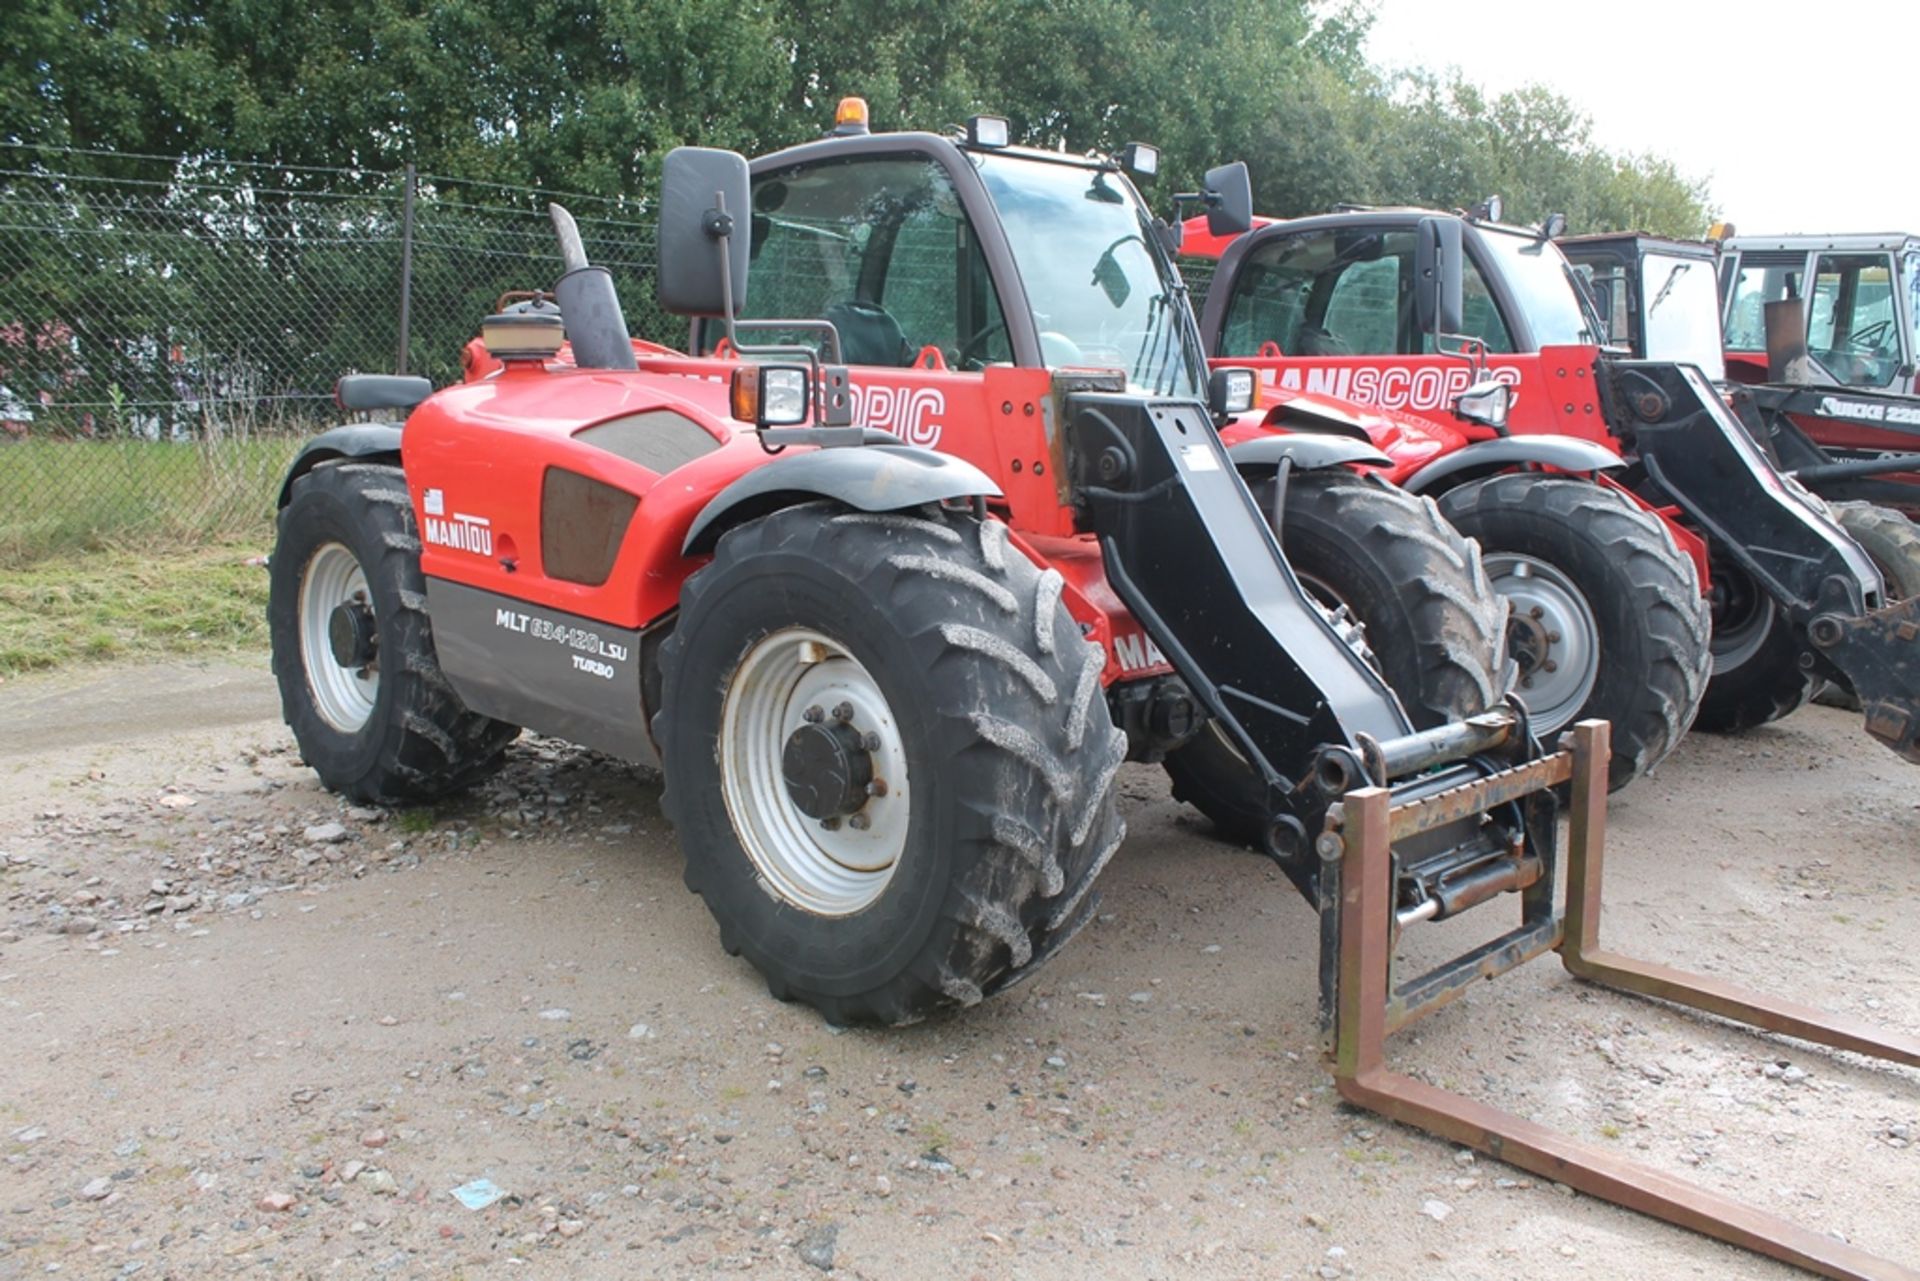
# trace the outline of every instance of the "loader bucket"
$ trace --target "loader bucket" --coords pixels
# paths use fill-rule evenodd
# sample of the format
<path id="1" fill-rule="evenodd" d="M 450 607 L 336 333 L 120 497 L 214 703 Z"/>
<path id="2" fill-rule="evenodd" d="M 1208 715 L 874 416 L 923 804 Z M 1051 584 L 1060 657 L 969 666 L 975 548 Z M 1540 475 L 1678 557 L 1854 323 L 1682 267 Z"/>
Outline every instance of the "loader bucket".
<path id="1" fill-rule="evenodd" d="M 1323 907 L 1323 931 L 1337 941 L 1331 1006 L 1333 1070 L 1339 1094 L 1348 1102 L 1594 1196 L 1827 1277 L 1865 1281 L 1920 1281 L 1920 1272 L 1485 1104 L 1392 1071 L 1385 1063 L 1386 1037 L 1455 997 L 1475 976 L 1493 977 L 1547 951 L 1557 951 L 1569 972 L 1589 982 L 1690 1007 L 1756 1028 L 1911 1066 L 1920 1066 L 1920 1042 L 1733 985 L 1604 951 L 1599 946 L 1602 865 L 1609 752 L 1609 724 L 1592 720 L 1575 726 L 1560 750 L 1527 766 L 1537 777 L 1526 781 L 1498 774 L 1436 797 L 1395 805 L 1390 790 L 1372 786 L 1346 792 L 1319 845 L 1332 891 Z M 1393 845 L 1460 811 L 1494 802 L 1524 782 L 1571 783 L 1565 914 L 1557 915 L 1530 892 L 1519 929 L 1404 985 L 1394 980 Z"/>

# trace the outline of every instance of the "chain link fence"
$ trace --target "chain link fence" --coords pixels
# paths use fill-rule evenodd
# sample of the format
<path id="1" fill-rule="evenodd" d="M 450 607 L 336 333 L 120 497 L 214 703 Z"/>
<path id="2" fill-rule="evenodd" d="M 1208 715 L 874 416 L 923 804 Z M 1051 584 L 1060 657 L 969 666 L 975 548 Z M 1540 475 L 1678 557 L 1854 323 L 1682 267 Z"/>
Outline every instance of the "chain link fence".
<path id="1" fill-rule="evenodd" d="M 305 437 L 339 420 L 331 386 L 343 372 L 412 372 L 444 383 L 460 377 L 459 353 L 504 291 L 550 287 L 560 268 L 545 202 L 558 198 L 575 213 L 590 257 L 613 271 L 635 335 L 678 344 L 686 324 L 652 308 L 653 227 L 638 204 L 403 173 L 226 166 L 213 170 L 174 159 L 0 145 L 0 566 L 120 539 L 253 537 L 265 533 L 279 474 Z"/>

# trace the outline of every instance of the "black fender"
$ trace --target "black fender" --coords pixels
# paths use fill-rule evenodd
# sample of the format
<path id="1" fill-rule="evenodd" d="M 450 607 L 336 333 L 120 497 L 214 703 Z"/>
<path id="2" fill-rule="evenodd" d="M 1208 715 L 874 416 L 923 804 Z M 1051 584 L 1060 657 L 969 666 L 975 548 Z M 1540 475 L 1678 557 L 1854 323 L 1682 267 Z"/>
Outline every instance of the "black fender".
<path id="1" fill-rule="evenodd" d="M 777 457 L 737 479 L 710 500 L 695 519 L 682 546 L 684 555 L 709 554 L 725 531 L 738 523 L 793 504 L 826 498 L 866 512 L 893 511 L 950 499 L 1000 496 L 1002 491 L 987 474 L 964 460 L 917 447 L 879 444 L 818 449 Z"/>
<path id="2" fill-rule="evenodd" d="M 400 457 L 402 428 L 401 424 L 373 422 L 348 424 L 330 429 L 313 438 L 301 450 L 289 468 L 278 497 L 278 507 L 283 508 L 290 502 L 292 486 L 297 479 L 322 463 L 342 458 L 355 459 L 387 457 L 397 461 Z"/>
<path id="3" fill-rule="evenodd" d="M 1243 472 L 1277 468 L 1282 459 L 1289 459 L 1296 470 L 1314 470 L 1357 463 L 1387 467 L 1392 465 L 1392 459 L 1367 441 L 1342 435 L 1307 433 L 1261 435 L 1228 446 L 1228 454 L 1238 470 Z"/>
<path id="4" fill-rule="evenodd" d="M 1604 445 L 1576 437 L 1529 434 L 1476 442 L 1431 462 L 1401 482 L 1401 488 L 1414 494 L 1434 490 L 1451 478 L 1463 478 L 1469 474 L 1493 472 L 1524 464 L 1545 465 L 1572 472 L 1602 471 L 1626 466 L 1624 458 Z"/>

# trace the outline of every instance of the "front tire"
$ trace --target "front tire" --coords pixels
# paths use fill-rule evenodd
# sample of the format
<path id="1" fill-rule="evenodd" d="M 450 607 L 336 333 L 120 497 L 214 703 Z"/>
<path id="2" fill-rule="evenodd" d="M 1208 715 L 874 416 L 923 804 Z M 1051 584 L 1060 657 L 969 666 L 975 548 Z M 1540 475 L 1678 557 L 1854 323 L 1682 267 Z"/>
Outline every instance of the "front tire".
<path id="1" fill-rule="evenodd" d="M 1613 723 L 1609 789 L 1617 790 L 1654 767 L 1677 745 L 1699 709 L 1708 677 L 1710 616 L 1691 560 L 1682 553 L 1659 520 L 1622 494 L 1590 482 L 1511 472 L 1461 486 L 1439 499 L 1441 510 L 1460 532 L 1479 541 L 1493 585 L 1513 604 L 1507 644 L 1521 671 L 1516 692 L 1532 714 L 1533 729 L 1544 741 L 1577 720 L 1602 717 Z"/>
<path id="2" fill-rule="evenodd" d="M 278 522 L 278 534 L 270 565 L 269 617 L 273 664 L 286 720 L 303 756 L 327 788 L 361 801 L 387 805 L 428 802 L 472 783 L 497 769 L 518 728 L 466 710 L 442 673 L 435 653 L 411 504 L 401 469 L 390 465 L 329 462 L 298 478 Z"/>
<path id="3" fill-rule="evenodd" d="M 1830 505 L 1835 518 L 1881 572 L 1886 584 L 1885 604 L 1893 604 L 1920 595 L 1920 526 L 1899 512 L 1886 507 L 1864 502 L 1841 502 Z"/>
<path id="4" fill-rule="evenodd" d="M 668 784 L 662 803 L 686 855 L 686 882 L 715 915 L 724 948 L 753 962 L 776 997 L 809 1003 L 835 1024 L 910 1022 L 943 1008 L 970 1005 L 1028 973 L 1089 919 L 1091 885 L 1124 836 L 1113 783 L 1126 747 L 1103 702 L 1103 657 L 1060 604 L 1060 575 L 1037 567 L 1007 541 L 1006 526 L 930 508 L 917 515 L 858 513 L 810 503 L 751 521 L 723 535 L 712 562 L 686 582 L 679 624 L 663 648 L 664 704 L 654 723 Z"/>
<path id="5" fill-rule="evenodd" d="M 1448 525 L 1432 502 L 1342 467 L 1296 473 L 1289 478 L 1278 539 L 1291 567 L 1313 597 L 1359 627 L 1348 641 L 1358 643 L 1399 698 L 1416 729 L 1430 728 L 1472 716 L 1498 704 L 1504 692 L 1502 647 L 1506 610 L 1483 573 L 1479 549 Z M 1165 761 L 1175 797 L 1207 814 L 1222 836 L 1243 843 L 1257 843 L 1267 824 L 1264 788 L 1255 771 L 1216 727 L 1212 726 Z M 1271 521 L 1275 480 L 1250 482 L 1256 500 Z"/>
<path id="6" fill-rule="evenodd" d="M 1867 502 L 1851 501 L 1829 504 L 1836 520 L 1865 552 L 1881 574 L 1886 587 L 1885 604 L 1892 604 L 1920 595 L 1920 528 L 1899 511 Z M 1854 711 L 1862 710 L 1858 697 L 1845 680 L 1829 680 L 1815 696 L 1817 702 Z"/>

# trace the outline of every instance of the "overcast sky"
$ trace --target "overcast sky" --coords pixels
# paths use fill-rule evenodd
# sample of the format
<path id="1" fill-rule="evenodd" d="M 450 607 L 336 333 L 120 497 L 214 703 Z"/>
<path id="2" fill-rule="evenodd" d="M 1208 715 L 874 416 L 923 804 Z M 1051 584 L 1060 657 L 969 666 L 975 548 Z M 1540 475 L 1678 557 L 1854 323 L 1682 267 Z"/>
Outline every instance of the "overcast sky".
<path id="1" fill-rule="evenodd" d="M 1468 79 L 1496 92 L 1537 81 L 1568 98 L 1593 118 L 1596 141 L 1611 150 L 1665 154 L 1688 175 L 1707 179 L 1712 207 L 1744 233 L 1920 231 L 1920 138 L 1916 138 L 1920 83 L 1908 54 L 1920 32 L 1920 8 L 1910 0 L 1825 0 L 1817 4 L 1729 4 L 1715 0 L 1621 0 L 1578 8 L 1537 0 L 1474 0 L 1451 6 L 1424 0 L 1379 0 L 1369 48 L 1374 61 L 1390 66 L 1458 67 Z"/>

